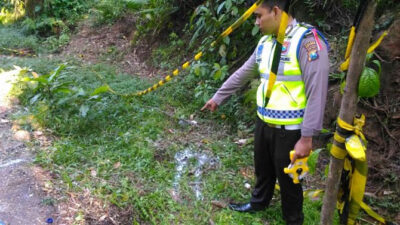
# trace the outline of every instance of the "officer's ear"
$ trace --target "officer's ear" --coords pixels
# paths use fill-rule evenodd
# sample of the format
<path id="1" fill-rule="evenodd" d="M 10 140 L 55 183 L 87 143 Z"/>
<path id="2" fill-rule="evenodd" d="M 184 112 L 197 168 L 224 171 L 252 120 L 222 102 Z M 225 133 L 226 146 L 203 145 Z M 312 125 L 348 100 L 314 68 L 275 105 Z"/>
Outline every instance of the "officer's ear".
<path id="1" fill-rule="evenodd" d="M 276 17 L 280 16 L 280 15 L 282 11 L 278 6 L 273 6 L 271 10 L 271 14 L 272 13 L 274 17 Z"/>
<path id="2" fill-rule="evenodd" d="M 275 19 L 276 20 L 280 19 L 281 13 L 282 15 L 282 10 L 277 6 L 273 6 L 270 11 L 272 15 Z"/>

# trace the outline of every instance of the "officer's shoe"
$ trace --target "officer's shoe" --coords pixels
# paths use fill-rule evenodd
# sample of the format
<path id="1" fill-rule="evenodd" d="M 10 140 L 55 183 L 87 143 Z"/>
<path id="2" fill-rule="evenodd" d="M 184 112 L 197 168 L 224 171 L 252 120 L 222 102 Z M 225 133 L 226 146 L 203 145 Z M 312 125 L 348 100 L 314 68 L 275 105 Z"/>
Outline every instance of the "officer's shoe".
<path id="1" fill-rule="evenodd" d="M 228 205 L 229 209 L 240 212 L 252 212 L 261 211 L 265 209 L 266 208 L 265 206 L 253 205 L 250 203 L 234 204 L 232 203 Z"/>

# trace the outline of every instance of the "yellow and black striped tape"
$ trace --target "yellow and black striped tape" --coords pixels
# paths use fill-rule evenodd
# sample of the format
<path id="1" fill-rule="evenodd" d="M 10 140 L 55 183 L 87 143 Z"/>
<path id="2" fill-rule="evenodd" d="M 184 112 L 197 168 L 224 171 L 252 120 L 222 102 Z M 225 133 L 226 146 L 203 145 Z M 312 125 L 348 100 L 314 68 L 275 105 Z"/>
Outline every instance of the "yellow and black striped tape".
<path id="1" fill-rule="evenodd" d="M 265 104 L 267 105 L 272 93 L 272 89 L 275 83 L 278 69 L 281 56 L 283 42 L 284 42 L 286 28 L 288 24 L 289 17 L 288 12 L 289 14 L 289 9 L 291 2 L 291 0 L 287 0 L 285 4 L 284 9 L 282 12 L 280 24 L 277 36 L 277 40 L 273 58 L 271 66 L 270 75 L 268 83 L 268 86 L 265 99 Z"/>
<path id="2" fill-rule="evenodd" d="M 252 14 L 261 4 L 264 0 L 257 0 L 245 13 L 230 26 L 219 35 L 215 41 L 211 43 L 210 47 L 207 49 L 197 53 L 192 60 L 185 62 L 182 66 L 183 71 L 188 68 L 192 62 L 199 60 L 207 50 L 214 47 L 224 38 L 230 34 L 244 22 L 249 18 Z M 142 96 L 156 90 L 160 87 L 164 85 L 175 77 L 180 73 L 180 69 L 175 69 L 172 73 L 172 75 L 169 74 L 164 78 L 156 83 L 152 86 L 144 90 L 132 93 L 124 94 L 119 93 L 111 88 L 107 83 L 103 81 L 108 87 L 110 92 L 114 94 L 126 97 L 137 96 Z M 99 78 L 103 80 L 101 76 L 97 73 L 96 73 Z"/>
<path id="3" fill-rule="evenodd" d="M 22 50 L 17 50 L 8 48 L 0 47 L 0 51 L 12 53 L 17 55 L 26 56 L 33 57 L 37 57 L 37 55 L 26 52 Z"/>
<path id="4" fill-rule="evenodd" d="M 144 90 L 136 92 L 123 94 L 118 92 L 111 88 L 99 73 L 93 71 L 102 82 L 107 86 L 109 91 L 113 94 L 125 97 L 140 96 L 147 94 L 155 90 L 164 85 L 175 77 L 179 75 L 180 71 L 179 69 L 175 69 L 172 73 L 172 75 L 168 74 L 166 77 L 154 84 L 150 87 Z M 245 13 L 230 26 L 220 34 L 214 42 L 212 42 L 209 48 L 215 47 L 222 39 L 226 37 L 230 34 L 251 16 L 254 11 L 262 4 L 263 0 L 257 0 Z M 197 61 L 203 56 L 203 52 L 207 51 L 201 51 L 196 54 L 192 60 L 185 62 L 182 66 L 183 70 L 187 69 L 193 61 Z M 36 57 L 36 55 L 31 54 L 21 51 L 10 49 L 4 48 L 0 48 L 0 50 L 11 52 L 15 54 L 30 56 Z"/>

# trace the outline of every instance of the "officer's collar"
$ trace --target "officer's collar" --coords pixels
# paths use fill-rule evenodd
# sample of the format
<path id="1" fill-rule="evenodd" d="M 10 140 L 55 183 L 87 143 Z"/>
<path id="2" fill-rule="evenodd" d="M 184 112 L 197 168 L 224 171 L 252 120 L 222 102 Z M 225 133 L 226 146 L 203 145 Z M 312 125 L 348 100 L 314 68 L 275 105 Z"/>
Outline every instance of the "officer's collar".
<path id="1" fill-rule="evenodd" d="M 290 22 L 286 28 L 285 32 L 285 36 L 288 36 L 296 25 L 299 23 L 297 21 L 294 17 L 291 22 Z M 274 35 L 272 35 L 273 38 L 277 38 L 276 37 L 275 33 Z"/>

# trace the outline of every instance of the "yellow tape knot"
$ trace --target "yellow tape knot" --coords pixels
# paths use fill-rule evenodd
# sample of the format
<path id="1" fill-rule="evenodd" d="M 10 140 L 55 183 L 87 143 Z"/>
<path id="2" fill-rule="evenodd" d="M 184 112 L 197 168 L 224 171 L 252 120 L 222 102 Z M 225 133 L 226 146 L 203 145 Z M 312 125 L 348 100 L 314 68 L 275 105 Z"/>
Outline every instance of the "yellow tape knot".
<path id="1" fill-rule="evenodd" d="M 353 125 L 349 124 L 340 118 L 337 119 L 338 126 L 345 130 L 354 132 L 354 134 L 346 138 L 342 137 L 336 130 L 334 137 L 335 141 L 339 143 L 345 143 L 345 150 L 341 148 L 335 144 L 332 146 L 331 153 L 336 158 L 342 159 L 348 154 L 354 159 L 362 161 L 366 161 L 366 156 L 365 152 L 366 148 L 366 141 L 365 137 L 362 132 L 362 129 L 365 123 L 365 115 L 362 114 L 360 118 L 353 118 Z"/>

